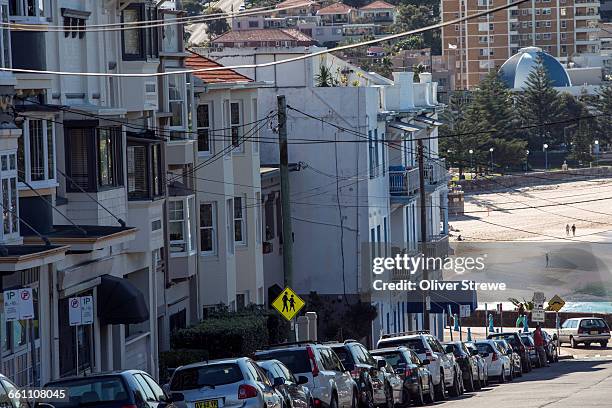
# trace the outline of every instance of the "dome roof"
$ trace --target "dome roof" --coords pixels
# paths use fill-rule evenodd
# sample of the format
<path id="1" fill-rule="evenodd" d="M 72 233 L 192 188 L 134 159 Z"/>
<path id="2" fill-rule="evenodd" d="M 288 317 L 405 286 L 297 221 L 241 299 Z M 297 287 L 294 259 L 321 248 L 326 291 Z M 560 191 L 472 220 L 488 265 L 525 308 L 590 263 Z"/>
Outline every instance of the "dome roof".
<path id="1" fill-rule="evenodd" d="M 554 87 L 566 87 L 571 86 L 571 81 L 565 69 L 562 64 L 549 54 L 543 52 L 541 48 L 535 47 L 527 47 L 519 50 L 518 53 L 510 57 L 500 68 L 499 73 L 501 78 L 509 88 L 525 88 L 527 80 L 530 73 L 536 66 L 536 59 L 540 56 L 543 60 L 543 64 L 546 69 Z"/>

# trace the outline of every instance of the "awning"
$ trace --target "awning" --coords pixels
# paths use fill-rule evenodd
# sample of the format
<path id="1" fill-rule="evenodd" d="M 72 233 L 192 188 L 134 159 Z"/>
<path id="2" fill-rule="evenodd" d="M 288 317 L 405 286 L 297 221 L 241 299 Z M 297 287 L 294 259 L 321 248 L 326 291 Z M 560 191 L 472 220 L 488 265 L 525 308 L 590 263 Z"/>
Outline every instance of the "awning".
<path id="1" fill-rule="evenodd" d="M 399 121 L 389 122 L 389 126 L 393 128 L 405 131 L 414 132 L 424 129 L 424 128 L 418 125 L 414 124 L 409 124 L 402 122 Z"/>
<path id="2" fill-rule="evenodd" d="M 452 313 L 459 313 L 460 305 L 470 305 L 472 313 L 477 307 L 477 294 L 475 290 L 462 290 L 460 282 L 456 290 L 444 290 L 438 289 L 428 291 L 430 298 L 431 313 L 448 313 L 448 308 L 450 305 Z M 407 313 L 423 313 L 425 295 L 423 291 L 417 290 L 408 292 Z M 439 283 L 446 283 L 451 281 L 442 281 Z"/>
<path id="3" fill-rule="evenodd" d="M 102 275 L 100 284 L 97 290 L 97 314 L 102 324 L 132 324 L 141 323 L 149 319 L 149 311 L 143 294 L 139 289 L 126 279 L 108 275 Z"/>

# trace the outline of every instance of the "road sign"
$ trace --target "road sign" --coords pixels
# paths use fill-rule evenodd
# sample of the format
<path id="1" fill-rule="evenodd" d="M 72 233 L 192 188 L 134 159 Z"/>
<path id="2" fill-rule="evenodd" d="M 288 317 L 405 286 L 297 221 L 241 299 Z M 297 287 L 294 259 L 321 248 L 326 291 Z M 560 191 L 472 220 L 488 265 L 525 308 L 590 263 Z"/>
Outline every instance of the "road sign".
<path id="1" fill-rule="evenodd" d="M 545 296 L 543 292 L 534 292 L 533 297 L 532 299 L 534 304 L 543 304 L 545 300 Z"/>
<path id="2" fill-rule="evenodd" d="M 286 287 L 273 302 L 272 305 L 280 314 L 288 320 L 291 321 L 305 305 L 305 301 L 300 298 L 290 287 Z"/>
<path id="3" fill-rule="evenodd" d="M 469 305 L 460 305 L 460 317 L 469 317 L 471 314 L 471 306 Z"/>
<path id="4" fill-rule="evenodd" d="M 69 322 L 70 326 L 74 326 L 83 325 L 93 324 L 93 298 L 90 294 L 89 296 L 78 297 L 74 297 L 69 299 Z"/>
<path id="5" fill-rule="evenodd" d="M 532 315 L 531 320 L 536 323 L 539 322 L 541 323 L 545 321 L 545 313 L 543 309 L 533 309 L 532 311 Z"/>
<path id="6" fill-rule="evenodd" d="M 560 296 L 556 295 L 552 297 L 548 303 L 548 306 L 547 310 L 549 310 L 557 312 L 565 305 L 565 302 Z"/>
<path id="7" fill-rule="evenodd" d="M 9 322 L 17 320 L 29 320 L 34 318 L 33 292 L 31 288 L 23 288 L 25 289 L 9 290 L 3 292 L 4 304 L 5 321 Z"/>

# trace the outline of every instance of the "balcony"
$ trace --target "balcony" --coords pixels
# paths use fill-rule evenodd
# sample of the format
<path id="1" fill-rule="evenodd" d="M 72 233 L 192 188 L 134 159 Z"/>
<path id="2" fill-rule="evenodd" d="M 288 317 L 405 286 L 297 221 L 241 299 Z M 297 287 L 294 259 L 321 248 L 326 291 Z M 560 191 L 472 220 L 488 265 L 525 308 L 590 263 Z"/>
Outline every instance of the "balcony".
<path id="1" fill-rule="evenodd" d="M 11 35 L 12 67 L 18 69 L 41 70 L 47 70 L 46 57 L 46 33 L 43 31 L 11 31 Z"/>
<path id="2" fill-rule="evenodd" d="M 425 257 L 430 258 L 440 258 L 442 259 L 447 257 L 449 253 L 449 238 L 447 234 L 439 234 L 435 235 L 431 235 L 428 239 L 428 242 L 420 244 L 422 251 Z"/>
<path id="3" fill-rule="evenodd" d="M 389 183 L 390 193 L 392 201 L 397 200 L 401 201 L 415 194 L 419 188 L 419 173 L 418 168 L 407 169 L 405 166 L 389 166 Z"/>
<path id="4" fill-rule="evenodd" d="M 398 282 L 402 280 L 414 280 L 414 278 L 419 276 L 423 273 L 421 269 L 414 271 L 409 271 L 405 269 L 393 269 L 390 273 L 391 277 L 391 281 Z M 421 252 L 415 249 L 401 249 L 397 247 L 392 247 L 391 250 L 392 257 L 394 258 L 399 254 L 402 258 L 405 254 L 410 258 L 415 258 L 421 256 Z"/>
<path id="5" fill-rule="evenodd" d="M 447 182 L 449 178 L 448 172 L 445 163 L 445 159 L 426 159 L 425 166 L 424 165 L 425 183 L 427 185 L 437 185 L 443 182 Z"/>

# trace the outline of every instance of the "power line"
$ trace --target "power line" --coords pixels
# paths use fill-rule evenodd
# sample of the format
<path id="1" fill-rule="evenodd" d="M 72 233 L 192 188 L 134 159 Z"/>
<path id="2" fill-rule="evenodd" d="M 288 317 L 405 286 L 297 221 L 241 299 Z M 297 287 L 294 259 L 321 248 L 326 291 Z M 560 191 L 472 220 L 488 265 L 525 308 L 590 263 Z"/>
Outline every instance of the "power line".
<path id="1" fill-rule="evenodd" d="M 182 74 L 204 72 L 231 69 L 239 69 L 269 67 L 307 59 L 326 54 L 378 43 L 400 38 L 433 30 L 439 29 L 448 25 L 452 25 L 505 10 L 516 6 L 531 0 L 519 0 L 495 8 L 486 10 L 452 20 L 416 29 L 398 33 L 370 40 L 345 45 L 301 55 L 286 59 L 256 64 L 249 64 L 192 69 L 178 70 L 174 71 L 149 73 L 120 73 L 98 72 L 75 72 L 63 71 L 41 70 L 17 68 L 0 68 L 0 71 L 4 71 L 20 73 L 29 73 L 48 74 L 64 76 L 119 77 L 158 77 Z"/>

